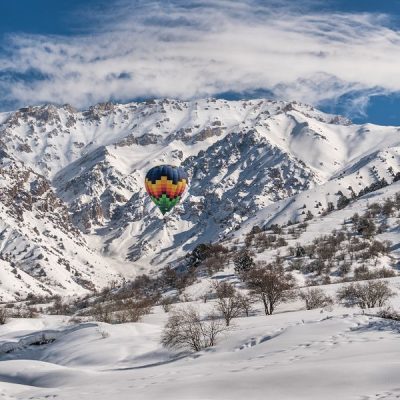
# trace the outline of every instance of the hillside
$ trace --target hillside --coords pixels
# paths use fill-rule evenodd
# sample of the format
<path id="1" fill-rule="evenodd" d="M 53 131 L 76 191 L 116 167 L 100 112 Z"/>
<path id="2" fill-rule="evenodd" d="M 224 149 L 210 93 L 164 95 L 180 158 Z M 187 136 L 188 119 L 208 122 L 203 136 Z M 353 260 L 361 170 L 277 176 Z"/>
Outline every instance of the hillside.
<path id="1" fill-rule="evenodd" d="M 2 189 L 0 206 L 1 224 L 1 296 L 4 301 L 24 296 L 31 291 L 37 294 L 81 294 L 112 282 L 131 278 L 144 272 L 155 271 L 181 258 L 202 242 L 242 240 L 252 227 L 305 221 L 309 210 L 315 217 L 304 235 L 312 240 L 314 234 L 329 233 L 348 215 L 345 210 L 336 211 L 339 200 L 354 198 L 350 206 L 352 214 L 365 208 L 364 193 L 380 190 L 382 199 L 396 194 L 399 166 L 399 128 L 370 125 L 355 125 L 345 118 L 326 114 L 304 104 L 261 100 L 244 101 L 206 100 L 186 102 L 165 99 L 131 104 L 100 104 L 81 112 L 68 105 L 58 107 L 51 105 L 24 108 L 14 112 L 0 114 L 1 183 Z M 146 170 L 159 163 L 181 164 L 189 172 L 190 186 L 183 200 L 164 224 L 161 215 L 145 194 L 143 182 Z M 397 242 L 397 231 L 392 220 L 390 241 Z"/>

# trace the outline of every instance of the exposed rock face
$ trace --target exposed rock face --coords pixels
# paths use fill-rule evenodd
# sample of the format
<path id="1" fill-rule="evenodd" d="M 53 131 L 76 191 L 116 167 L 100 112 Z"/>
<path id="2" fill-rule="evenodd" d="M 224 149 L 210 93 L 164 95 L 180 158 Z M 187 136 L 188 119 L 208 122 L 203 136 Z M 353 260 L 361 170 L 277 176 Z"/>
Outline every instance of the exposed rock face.
<path id="1" fill-rule="evenodd" d="M 134 137 L 136 136 L 132 133 L 115 144 L 116 146 L 121 147 L 136 145 L 145 146 L 153 144 L 156 144 L 161 142 L 163 138 L 161 135 L 149 134 L 145 134 L 139 137 Z"/>
<path id="2" fill-rule="evenodd" d="M 0 291 L 0 300 L 6 300 L 26 295 L 32 291 L 39 294 L 67 293 L 71 290 L 82 293 L 86 290 L 93 290 L 96 286 L 100 287 L 106 282 L 103 277 L 94 278 L 90 270 L 94 268 L 91 262 L 98 263 L 97 258 L 88 247 L 85 239 L 77 227 L 73 225 L 67 205 L 56 195 L 49 181 L 26 166 L 21 162 L 14 159 L 2 150 L 0 150 L 0 258 L 5 264 L 1 280 L 5 280 L 4 290 Z M 6 287 L 12 280 L 16 280 L 10 287 Z M 114 273 L 109 273 L 110 279 Z M 8 271 L 8 276 L 3 275 Z"/>

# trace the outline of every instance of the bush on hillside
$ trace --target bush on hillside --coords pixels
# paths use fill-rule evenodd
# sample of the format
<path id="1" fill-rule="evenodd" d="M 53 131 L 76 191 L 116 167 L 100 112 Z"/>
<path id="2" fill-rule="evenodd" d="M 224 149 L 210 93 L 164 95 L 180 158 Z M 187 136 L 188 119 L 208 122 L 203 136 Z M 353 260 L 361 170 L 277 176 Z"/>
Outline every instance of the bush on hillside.
<path id="1" fill-rule="evenodd" d="M 363 309 L 369 308 L 380 307 L 384 306 L 387 301 L 395 294 L 389 287 L 388 283 L 384 281 L 369 281 L 365 283 L 354 283 L 344 286 L 337 291 L 337 298 L 347 306 L 354 306 L 356 305 Z"/>

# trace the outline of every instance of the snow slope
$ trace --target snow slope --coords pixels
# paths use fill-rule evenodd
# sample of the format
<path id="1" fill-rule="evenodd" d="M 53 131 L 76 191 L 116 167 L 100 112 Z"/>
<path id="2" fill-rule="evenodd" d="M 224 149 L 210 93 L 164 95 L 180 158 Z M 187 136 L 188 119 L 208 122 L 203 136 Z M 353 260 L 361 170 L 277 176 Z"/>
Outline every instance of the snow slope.
<path id="1" fill-rule="evenodd" d="M 397 399 L 400 393 L 398 376 L 400 372 L 399 351 L 400 323 L 360 314 L 359 310 L 336 307 L 332 310 L 301 311 L 301 304 L 292 303 L 280 307 L 276 315 L 265 317 L 259 308 L 254 316 L 236 319 L 233 328 L 220 339 L 216 347 L 196 354 L 176 353 L 163 349 L 159 343 L 162 326 L 168 314 L 157 308 L 140 323 L 116 325 L 100 324 L 71 325 L 60 317 L 35 320 L 14 320 L 0 328 L 0 394 L 7 399 L 38 399 L 53 398 L 69 400 L 80 398 L 85 400 L 126 399 L 189 399 L 193 400 L 216 399 L 263 399 L 267 396 L 278 400 L 311 399 Z M 55 341 L 42 345 L 30 346 L 33 340 L 44 336 Z M 399 289 L 399 282 L 397 278 L 391 280 L 393 288 Z M 399 296 L 393 302 L 399 306 Z M 1 349 L 13 350 L 2 354 Z M 198 303 L 197 307 L 211 307 Z"/>
<path id="2" fill-rule="evenodd" d="M 0 258 L 19 274 L 21 295 L 27 291 L 59 293 L 80 293 L 103 286 L 112 280 L 120 281 L 144 272 L 157 269 L 180 258 L 199 244 L 226 238 L 254 221 L 261 225 L 303 220 L 306 211 L 311 210 L 317 217 L 330 203 L 337 204 L 339 191 L 349 197 L 384 178 L 391 185 L 399 171 L 399 128 L 352 124 L 345 118 L 324 113 L 304 104 L 264 100 L 230 101 L 210 99 L 188 102 L 165 99 L 139 103 L 119 104 L 100 104 L 80 112 L 69 106 L 27 107 L 12 113 L 1 114 L 0 122 L 0 147 L 7 166 L 1 166 L 2 187 L 8 187 L 7 196 L 2 195 Z M 182 202 L 168 218 L 167 225 L 163 224 L 161 215 L 144 192 L 143 181 L 147 169 L 159 163 L 181 164 L 190 174 L 190 187 Z M 0 292 L 4 301 L 15 296 L 16 288 Z M 16 281 L 5 269 L 2 278 L 8 282 Z M 15 195 L 22 187 L 28 201 Z M 37 280 L 33 286 L 20 270 Z M 36 193 L 34 181 L 41 182 L 40 194 Z M 10 162 L 17 173 L 10 173 Z M 12 283 L 7 283 L 8 288 L 17 287 Z"/>

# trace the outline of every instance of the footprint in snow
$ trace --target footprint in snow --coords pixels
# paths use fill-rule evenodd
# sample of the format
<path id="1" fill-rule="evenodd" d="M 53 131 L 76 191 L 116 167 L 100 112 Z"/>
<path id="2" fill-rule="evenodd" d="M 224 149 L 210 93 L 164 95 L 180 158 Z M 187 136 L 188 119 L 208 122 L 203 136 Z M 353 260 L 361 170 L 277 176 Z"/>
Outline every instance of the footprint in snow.
<path id="1" fill-rule="evenodd" d="M 360 400 L 393 400 L 400 399 L 400 389 L 394 389 L 394 391 L 387 391 L 380 393 L 379 393 L 372 395 L 366 396 L 362 396 L 361 395 Z M 397 394 L 395 393 L 393 392 L 397 392 Z"/>

